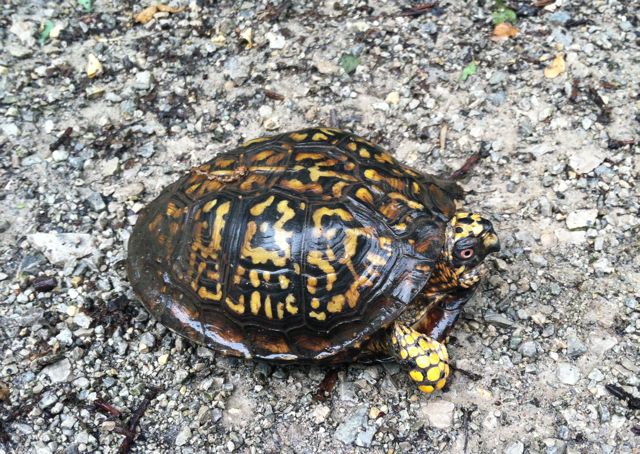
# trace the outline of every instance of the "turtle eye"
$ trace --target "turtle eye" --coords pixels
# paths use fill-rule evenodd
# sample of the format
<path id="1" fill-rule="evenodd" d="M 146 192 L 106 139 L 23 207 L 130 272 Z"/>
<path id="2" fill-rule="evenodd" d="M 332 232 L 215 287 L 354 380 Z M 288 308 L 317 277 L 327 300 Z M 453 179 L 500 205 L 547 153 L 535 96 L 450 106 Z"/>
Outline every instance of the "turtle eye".
<path id="1" fill-rule="evenodd" d="M 468 248 L 461 250 L 459 253 L 459 257 L 465 260 L 471 259 L 475 254 L 475 252 L 473 248 Z"/>

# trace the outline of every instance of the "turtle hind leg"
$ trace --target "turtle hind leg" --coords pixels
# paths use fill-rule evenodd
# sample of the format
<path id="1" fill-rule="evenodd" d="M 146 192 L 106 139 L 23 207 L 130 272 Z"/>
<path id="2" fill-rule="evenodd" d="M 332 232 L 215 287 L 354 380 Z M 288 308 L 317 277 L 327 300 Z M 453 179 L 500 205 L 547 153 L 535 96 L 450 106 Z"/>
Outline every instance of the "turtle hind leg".
<path id="1" fill-rule="evenodd" d="M 409 376 L 417 385 L 420 391 L 431 394 L 434 390 L 439 390 L 443 388 L 450 373 L 447 350 L 444 344 L 437 341 L 430 337 L 402 324 L 396 323 L 389 332 L 387 338 L 387 351 L 396 358 L 401 365 L 409 368 Z"/>

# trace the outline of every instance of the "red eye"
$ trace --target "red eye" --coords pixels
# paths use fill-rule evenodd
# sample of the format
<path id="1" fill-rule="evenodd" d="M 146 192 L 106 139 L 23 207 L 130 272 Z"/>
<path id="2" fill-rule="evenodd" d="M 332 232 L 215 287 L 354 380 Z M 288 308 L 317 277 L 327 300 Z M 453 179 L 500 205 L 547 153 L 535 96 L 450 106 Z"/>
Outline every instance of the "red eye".
<path id="1" fill-rule="evenodd" d="M 459 254 L 461 258 L 467 260 L 473 257 L 475 253 L 475 251 L 471 248 L 466 248 L 468 249 L 463 249 Z"/>

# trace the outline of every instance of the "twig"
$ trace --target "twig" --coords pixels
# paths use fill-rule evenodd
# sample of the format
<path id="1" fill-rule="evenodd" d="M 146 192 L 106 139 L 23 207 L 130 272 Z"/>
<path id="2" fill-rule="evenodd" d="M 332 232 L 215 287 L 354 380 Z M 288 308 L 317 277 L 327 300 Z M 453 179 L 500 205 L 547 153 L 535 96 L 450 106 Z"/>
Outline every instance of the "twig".
<path id="1" fill-rule="evenodd" d="M 473 381 L 477 381 L 481 379 L 482 379 L 482 375 L 477 374 L 457 367 L 451 366 L 450 366 L 453 370 L 459 372 L 467 377 Z"/>
<path id="2" fill-rule="evenodd" d="M 605 387 L 607 391 L 615 397 L 621 400 L 625 400 L 629 408 L 634 410 L 640 409 L 640 398 L 635 397 L 620 387 L 612 384 L 606 384 Z"/>
<path id="3" fill-rule="evenodd" d="M 49 147 L 50 151 L 54 151 L 60 147 L 62 145 L 68 142 L 73 131 L 73 127 L 68 127 L 56 141 L 52 143 Z"/>
<path id="4" fill-rule="evenodd" d="M 468 173 L 481 159 L 485 158 L 490 154 L 486 151 L 481 151 L 470 156 L 462 166 L 457 170 L 452 173 L 449 178 L 451 180 L 458 180 L 464 178 Z"/>
<path id="5" fill-rule="evenodd" d="M 128 454 L 133 446 L 134 441 L 137 434 L 137 427 L 141 418 L 144 414 L 150 403 L 157 395 L 159 392 L 159 388 L 152 388 L 147 393 L 140 405 L 134 412 L 125 430 L 124 431 L 125 437 L 118 451 L 119 454 Z"/>
<path id="6" fill-rule="evenodd" d="M 419 4 L 413 7 L 406 7 L 401 10 L 399 14 L 401 16 L 418 17 L 430 11 L 438 4 L 435 0 L 434 2 L 426 3 Z"/>

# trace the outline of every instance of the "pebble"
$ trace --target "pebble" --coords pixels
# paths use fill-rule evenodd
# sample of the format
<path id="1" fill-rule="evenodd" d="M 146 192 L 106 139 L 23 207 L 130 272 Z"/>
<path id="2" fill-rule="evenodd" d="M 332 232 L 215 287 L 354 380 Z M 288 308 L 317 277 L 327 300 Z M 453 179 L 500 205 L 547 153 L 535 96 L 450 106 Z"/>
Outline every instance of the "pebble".
<path id="1" fill-rule="evenodd" d="M 400 100 L 400 95 L 397 91 L 393 91 L 389 93 L 385 99 L 385 102 L 388 104 L 395 105 L 399 104 Z"/>
<path id="2" fill-rule="evenodd" d="M 346 415 L 343 421 L 338 426 L 334 435 L 336 439 L 346 444 L 351 444 L 356 440 L 358 433 L 358 429 L 366 423 L 368 410 L 364 405 L 356 408 L 352 413 Z"/>
<path id="3" fill-rule="evenodd" d="M 567 339 L 567 355 L 571 358 L 577 358 L 587 352 L 587 348 L 577 336 L 570 334 Z"/>
<path id="4" fill-rule="evenodd" d="M 488 311 L 484 316 L 485 321 L 493 325 L 501 327 L 510 327 L 514 325 L 514 322 L 509 318 L 502 314 L 497 313 Z"/>
<path id="5" fill-rule="evenodd" d="M 455 407 L 454 403 L 444 400 L 433 400 L 423 406 L 422 412 L 429 422 L 430 426 L 441 429 L 446 429 L 452 427 L 453 423 L 453 418 Z"/>
<path id="6" fill-rule="evenodd" d="M 316 424 L 320 424 L 324 422 L 329 414 L 330 414 L 331 409 L 327 406 L 323 405 L 317 405 L 313 410 L 311 414 Z"/>
<path id="7" fill-rule="evenodd" d="M 356 445 L 360 447 L 370 447 L 373 441 L 373 439 L 377 430 L 376 426 L 370 425 L 363 431 L 358 432 L 355 442 Z"/>
<path id="8" fill-rule="evenodd" d="M 538 347 L 536 342 L 534 341 L 524 341 L 517 350 L 525 357 L 533 358 L 537 356 L 538 354 Z"/>
<path id="9" fill-rule="evenodd" d="M 45 233 L 40 232 L 27 235 L 27 239 L 32 246 L 44 254 L 52 265 L 63 265 L 68 262 L 96 254 L 97 250 L 93 243 L 91 234 L 75 233 L 59 233 L 55 232 Z"/>
<path id="10" fill-rule="evenodd" d="M 192 434 L 191 430 L 187 425 L 180 430 L 181 431 L 177 434 L 175 442 L 176 446 L 183 446 L 188 443 L 191 438 Z"/>
<path id="11" fill-rule="evenodd" d="M 70 360 L 66 358 L 54 363 L 49 365 L 42 369 L 41 373 L 49 377 L 52 383 L 59 383 L 66 382 L 70 378 L 72 371 L 72 366 Z"/>
<path id="12" fill-rule="evenodd" d="M 601 257 L 592 264 L 593 267 L 596 272 L 603 274 L 608 274 L 612 273 L 616 270 L 615 269 L 611 264 L 608 258 L 604 257 Z"/>
<path id="13" fill-rule="evenodd" d="M 74 316 L 73 320 L 76 325 L 82 328 L 87 329 L 88 329 L 93 321 L 93 319 L 83 312 L 79 312 L 78 314 Z"/>
<path id="14" fill-rule="evenodd" d="M 66 150 L 62 149 L 58 149 L 53 151 L 51 155 L 52 159 L 56 162 L 60 162 L 68 160 L 69 154 Z"/>
<path id="15" fill-rule="evenodd" d="M 139 351 L 143 352 L 147 352 L 148 351 L 155 346 L 155 337 L 149 332 L 145 332 L 140 336 L 139 343 Z"/>
<path id="16" fill-rule="evenodd" d="M 504 451 L 504 454 L 523 454 L 524 450 L 524 444 L 520 441 L 519 441 L 509 445 Z"/>
<path id="17" fill-rule="evenodd" d="M 566 218 L 566 222 L 567 228 L 571 230 L 582 229 L 589 227 L 594 225 L 597 219 L 598 210 L 594 208 L 595 209 L 582 209 L 570 212 Z"/>
<path id="18" fill-rule="evenodd" d="M 6 123 L 4 124 L 0 124 L 0 129 L 5 135 L 10 136 L 17 136 L 21 133 L 20 132 L 19 128 L 13 123 Z"/>
<path id="19" fill-rule="evenodd" d="M 92 192 L 86 199 L 87 203 L 92 210 L 98 212 L 102 211 L 107 208 L 103 198 L 101 194 L 97 192 Z"/>
<path id="20" fill-rule="evenodd" d="M 576 367 L 571 364 L 562 362 L 557 365 L 557 377 L 560 382 L 567 385 L 573 385 L 577 384 L 580 378 L 580 370 Z"/>
<path id="21" fill-rule="evenodd" d="M 119 157 L 115 157 L 104 161 L 102 167 L 102 173 L 106 176 L 110 176 L 114 175 L 117 171 L 119 167 Z"/>
<path id="22" fill-rule="evenodd" d="M 269 43 L 269 47 L 276 50 L 283 49 L 286 45 L 286 39 L 281 34 L 272 32 L 268 32 L 265 36 Z"/>
<path id="23" fill-rule="evenodd" d="M 578 174 L 585 174 L 591 172 L 603 162 L 606 156 L 601 151 L 590 148 L 583 148 L 572 153 L 569 157 L 569 166 Z"/>
<path id="24" fill-rule="evenodd" d="M 143 71 L 136 74 L 133 84 L 133 88 L 139 90 L 144 91 L 148 90 L 152 87 L 153 83 L 153 77 L 151 71 Z"/>
<path id="25" fill-rule="evenodd" d="M 571 16 L 568 12 L 561 10 L 559 10 L 549 15 L 548 18 L 549 22 L 553 24 L 562 25 L 566 24 L 571 18 Z"/>

